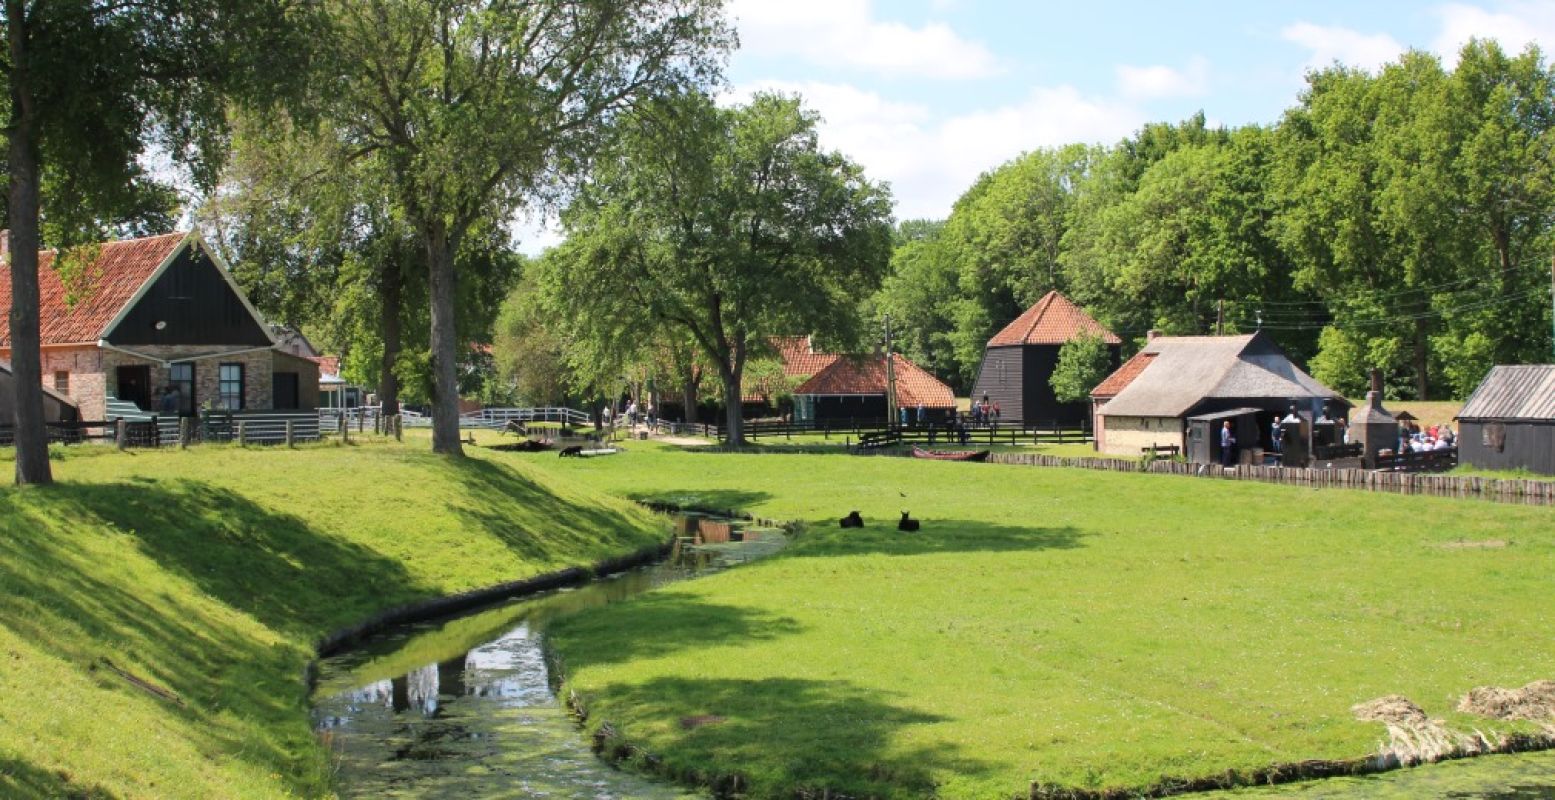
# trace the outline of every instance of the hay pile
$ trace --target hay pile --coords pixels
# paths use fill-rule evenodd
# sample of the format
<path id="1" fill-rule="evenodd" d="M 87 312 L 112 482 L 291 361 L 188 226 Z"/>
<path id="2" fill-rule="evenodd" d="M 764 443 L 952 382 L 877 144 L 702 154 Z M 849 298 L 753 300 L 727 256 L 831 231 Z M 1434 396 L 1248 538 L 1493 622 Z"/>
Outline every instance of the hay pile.
<path id="1" fill-rule="evenodd" d="M 1449 757 L 1478 754 L 1489 749 L 1490 743 L 1482 737 L 1466 735 L 1449 730 L 1442 720 L 1431 720 L 1421 707 L 1401 695 L 1389 695 L 1351 707 L 1357 719 L 1384 722 L 1389 734 L 1389 741 L 1380 747 L 1377 756 L 1384 765 L 1396 764 L 1407 765 L 1433 762 Z"/>
<path id="2" fill-rule="evenodd" d="M 1507 689 L 1496 687 L 1479 687 L 1471 690 L 1459 703 L 1457 710 L 1501 720 L 1533 720 L 1555 721 L 1555 681 L 1539 680 L 1528 684 L 1520 689 Z"/>

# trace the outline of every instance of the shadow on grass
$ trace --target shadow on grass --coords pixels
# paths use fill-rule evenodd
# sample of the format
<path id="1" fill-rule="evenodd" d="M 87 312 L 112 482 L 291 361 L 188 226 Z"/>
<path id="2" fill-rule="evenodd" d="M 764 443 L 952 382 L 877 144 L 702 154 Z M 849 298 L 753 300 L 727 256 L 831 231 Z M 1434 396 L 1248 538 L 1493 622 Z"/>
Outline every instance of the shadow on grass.
<path id="1" fill-rule="evenodd" d="M 989 552 L 1020 552 L 1073 549 L 1083 546 L 1083 540 L 1090 535 L 1072 527 L 1008 526 L 973 520 L 921 519 L 921 531 L 909 533 L 896 530 L 897 518 L 873 519 L 866 516 L 866 527 L 859 529 L 842 529 L 834 526 L 808 530 L 804 535 L 801 546 L 790 548 L 779 555 L 783 558 L 818 558 L 867 555 L 910 556 L 932 554 Z"/>
<path id="2" fill-rule="evenodd" d="M 158 708 L 144 713 L 147 725 L 159 725 L 158 714 L 183 719 L 200 733 L 195 745 L 213 760 L 238 758 L 291 778 L 303 794 L 322 788 L 323 776 L 307 722 L 300 667 L 310 653 L 305 644 L 329 627 L 352 621 L 387 598 L 417 593 L 403 569 L 363 548 L 314 531 L 297 518 L 272 512 L 234 493 L 196 481 L 148 481 L 131 484 L 64 484 L 0 497 L 0 622 L 22 638 L 41 644 L 104 690 L 124 693 Z M 112 562 L 120 548 L 135 548 L 162 569 L 121 569 Z M 246 613 L 271 629 L 289 634 L 290 644 L 259 638 L 252 627 L 236 625 L 235 613 Z M 114 672 L 120 668 L 177 697 L 178 705 Z M 214 602 L 196 602 L 202 594 Z"/>
<path id="3" fill-rule="evenodd" d="M 800 632 L 801 628 L 794 619 L 751 609 L 710 603 L 690 593 L 662 589 L 635 597 L 631 601 L 582 612 L 556 621 L 549 635 L 568 644 L 556 648 L 576 655 L 581 664 L 626 663 L 641 658 L 655 658 L 686 649 L 714 647 L 725 644 L 763 641 Z M 595 649 L 585 650 L 583 646 L 592 644 Z"/>
<path id="4" fill-rule="evenodd" d="M 707 489 L 703 490 L 664 491 L 633 493 L 628 495 L 633 501 L 641 503 L 667 505 L 685 509 L 704 509 L 742 513 L 754 506 L 772 499 L 772 495 L 764 491 Z"/>
<path id="5" fill-rule="evenodd" d="M 593 558 L 620 555 L 623 543 L 639 541 L 645 546 L 658 536 L 645 531 L 642 519 L 611 508 L 575 503 L 558 496 L 504 465 L 477 458 L 467 458 L 444 462 L 450 476 L 461 484 L 477 502 L 450 505 L 453 511 L 501 542 L 521 558 L 544 565 L 576 562 L 580 554 Z"/>
<path id="6" fill-rule="evenodd" d="M 0 797 L 13 798 L 64 798 L 68 800 L 115 800 L 116 796 L 111 792 L 98 786 L 84 787 L 72 783 L 66 773 L 49 771 L 38 767 L 30 762 L 6 756 L 0 756 Z"/>
<path id="7" fill-rule="evenodd" d="M 675 678 L 661 677 L 636 685 L 609 685 L 596 693 L 607 707 L 599 709 L 607 719 L 611 708 L 620 708 L 629 718 L 621 732 L 627 742 L 633 742 L 632 720 L 661 728 L 670 723 L 666 737 L 643 742 L 661 762 L 660 769 L 679 781 L 745 790 L 752 796 L 817 797 L 932 797 L 937 773 L 971 777 L 988 774 L 988 766 L 950 746 L 899 748 L 892 745 L 905 728 L 942 721 L 939 716 L 893 704 L 890 696 L 845 682 L 771 678 L 754 680 Z M 739 786 L 730 786 L 730 775 L 740 775 Z"/>

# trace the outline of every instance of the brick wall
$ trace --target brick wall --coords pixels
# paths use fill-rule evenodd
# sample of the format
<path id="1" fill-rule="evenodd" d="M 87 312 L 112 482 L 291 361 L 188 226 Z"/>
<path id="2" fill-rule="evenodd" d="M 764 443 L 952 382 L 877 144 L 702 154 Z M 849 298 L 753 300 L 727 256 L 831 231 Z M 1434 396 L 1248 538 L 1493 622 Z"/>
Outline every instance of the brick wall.
<path id="1" fill-rule="evenodd" d="M 1182 420 L 1174 418 L 1110 416 L 1104 414 L 1101 423 L 1105 430 L 1101 452 L 1110 455 L 1138 457 L 1144 447 L 1175 445 L 1182 449 L 1185 445 Z"/>
<path id="2" fill-rule="evenodd" d="M 219 364 L 241 363 L 244 368 L 244 409 L 270 409 L 273 398 L 272 385 L 273 355 L 271 350 L 256 350 L 229 355 L 195 360 L 195 406 L 203 408 L 208 400 L 214 408 L 219 394 Z M 103 378 L 108 392 L 117 396 L 116 371 L 117 366 L 149 365 L 153 391 L 170 383 L 170 371 L 164 364 L 114 350 L 102 350 Z M 177 361 L 210 354 L 212 347 L 145 346 L 136 348 L 137 352 L 169 361 Z"/>
<path id="3" fill-rule="evenodd" d="M 102 420 L 104 412 L 104 379 L 98 347 L 93 346 L 63 348 L 46 348 L 42 350 L 42 378 L 44 385 L 54 389 L 56 372 L 68 372 L 68 389 L 65 393 L 77 404 L 81 420 Z M 10 354 L 7 350 L 4 357 L 8 359 Z"/>

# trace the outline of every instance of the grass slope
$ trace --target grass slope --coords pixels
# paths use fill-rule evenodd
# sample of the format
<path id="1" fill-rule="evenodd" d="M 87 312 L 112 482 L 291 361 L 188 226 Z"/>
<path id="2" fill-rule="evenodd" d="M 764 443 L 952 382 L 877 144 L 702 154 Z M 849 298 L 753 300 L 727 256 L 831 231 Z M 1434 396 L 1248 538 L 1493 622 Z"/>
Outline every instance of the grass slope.
<path id="1" fill-rule="evenodd" d="M 1453 711 L 1457 698 L 1474 685 L 1516 686 L 1555 675 L 1547 578 L 1555 567 L 1555 510 L 1163 476 L 849 457 L 684 453 L 635 445 L 626 455 L 575 462 L 516 455 L 561 477 L 629 496 L 729 507 L 817 523 L 794 547 L 774 559 L 563 621 L 552 634 L 574 690 L 593 713 L 687 781 L 738 772 L 756 797 L 780 797 L 818 786 L 856 796 L 1010 797 L 1034 781 L 1067 787 L 1138 789 L 1169 776 L 1193 777 L 1308 759 L 1348 759 L 1375 751 L 1387 735 L 1381 724 L 1354 720 L 1351 705 L 1399 692 L 1458 727 L 1508 731 L 1519 724 L 1467 718 Z M 919 535 L 897 534 L 891 524 L 902 507 L 925 521 Z M 856 507 L 872 525 L 862 532 L 839 531 L 834 519 Z M 723 718 L 705 726 L 682 722 L 701 714 Z"/>
<path id="2" fill-rule="evenodd" d="M 99 448 L 74 448 L 55 466 L 59 484 L 34 490 L 0 489 L 0 797 L 316 797 L 329 793 L 327 757 L 310 733 L 302 672 L 318 637 L 389 606 L 581 564 L 653 544 L 663 535 L 662 525 L 634 506 L 486 453 L 457 464 L 431 455 L 423 442 L 282 450 L 210 447 L 179 451 L 119 453 Z"/>

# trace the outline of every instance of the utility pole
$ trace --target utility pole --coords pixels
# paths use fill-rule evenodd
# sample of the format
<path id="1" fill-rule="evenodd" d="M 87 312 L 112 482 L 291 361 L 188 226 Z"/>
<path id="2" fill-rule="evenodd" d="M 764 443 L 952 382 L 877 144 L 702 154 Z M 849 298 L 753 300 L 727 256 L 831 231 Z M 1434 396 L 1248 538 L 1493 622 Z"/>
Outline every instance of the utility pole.
<path id="1" fill-rule="evenodd" d="M 1216 301 L 1217 303 L 1216 335 L 1219 336 L 1223 335 L 1224 307 L 1224 301 L 1222 297 Z"/>
<path id="2" fill-rule="evenodd" d="M 1555 251 L 1552 251 L 1551 263 L 1552 291 L 1552 348 L 1555 348 Z"/>
<path id="3" fill-rule="evenodd" d="M 888 427 L 895 425 L 898 419 L 896 407 L 896 400 L 894 366 L 892 334 L 889 314 L 885 314 L 884 318 L 885 340 L 885 361 L 887 380 L 887 403 Z"/>

